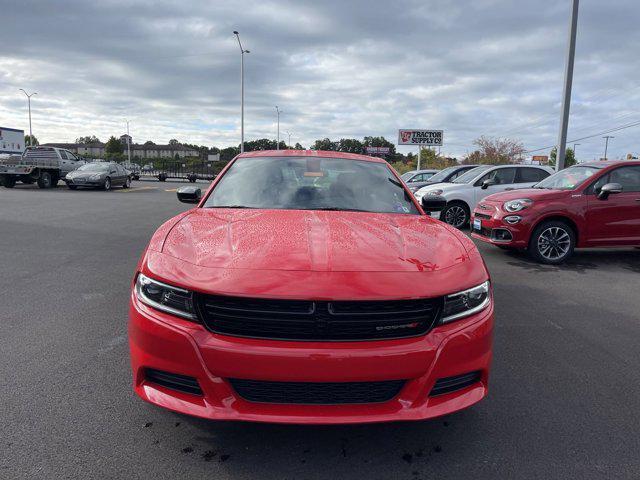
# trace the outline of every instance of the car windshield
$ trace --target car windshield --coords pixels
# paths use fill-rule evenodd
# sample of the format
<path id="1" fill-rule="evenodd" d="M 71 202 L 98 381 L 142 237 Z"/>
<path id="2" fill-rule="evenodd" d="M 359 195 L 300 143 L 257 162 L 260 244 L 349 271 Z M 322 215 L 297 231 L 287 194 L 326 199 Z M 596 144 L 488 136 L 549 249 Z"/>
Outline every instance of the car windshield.
<path id="1" fill-rule="evenodd" d="M 452 183 L 464 184 L 472 182 L 479 174 L 493 167 L 488 165 L 486 166 L 482 166 L 472 169 L 455 179 Z"/>
<path id="2" fill-rule="evenodd" d="M 579 166 L 574 166 L 556 173 L 548 177 L 534 186 L 534 188 L 547 189 L 570 190 L 574 189 L 596 173 L 599 169 L 595 167 Z"/>
<path id="3" fill-rule="evenodd" d="M 429 181 L 438 183 L 440 182 L 444 182 L 447 177 L 452 173 L 456 171 L 459 167 L 448 167 L 435 174 L 429 178 Z"/>
<path id="4" fill-rule="evenodd" d="M 100 163 L 89 163 L 91 164 L 86 164 L 81 166 L 76 170 L 81 171 L 94 171 L 99 172 L 106 171 L 110 168 L 108 164 Z"/>
<path id="5" fill-rule="evenodd" d="M 414 171 L 410 171 L 412 172 L 407 172 L 401 175 L 401 177 L 405 182 L 407 181 L 415 175 L 417 173 Z"/>
<path id="6" fill-rule="evenodd" d="M 259 157 L 237 159 L 214 188 L 204 204 L 205 208 L 246 208 L 269 209 L 326 210 L 354 211 L 409 214 L 420 214 L 410 196 L 385 163 L 334 158 L 304 157 Z"/>

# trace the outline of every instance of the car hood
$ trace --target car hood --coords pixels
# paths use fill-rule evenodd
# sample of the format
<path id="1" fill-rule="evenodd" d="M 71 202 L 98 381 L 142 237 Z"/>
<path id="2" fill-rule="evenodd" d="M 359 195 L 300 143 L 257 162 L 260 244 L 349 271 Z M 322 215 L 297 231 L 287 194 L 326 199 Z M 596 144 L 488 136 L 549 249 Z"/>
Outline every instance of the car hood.
<path id="1" fill-rule="evenodd" d="M 466 261 L 469 254 L 457 236 L 443 225 L 425 216 L 393 214 L 350 212 L 332 212 L 297 210 L 254 210 L 197 208 L 162 230 L 165 241 L 152 241 L 152 246 L 165 254 L 201 267 L 259 270 L 342 272 L 401 272 L 436 271 Z"/>
<path id="2" fill-rule="evenodd" d="M 443 183 L 436 183 L 428 185 L 422 188 L 417 192 L 421 195 L 425 194 L 429 191 L 438 189 L 443 190 L 443 194 L 455 191 L 464 190 L 470 188 L 469 184 L 444 183 Z"/>
<path id="3" fill-rule="evenodd" d="M 83 171 L 77 172 L 79 171 L 74 171 L 67 174 L 68 179 L 69 178 L 88 178 L 93 176 L 96 175 L 104 176 L 106 172 L 95 172 Z"/>
<path id="4" fill-rule="evenodd" d="M 571 191 L 563 190 L 539 189 L 529 188 L 527 189 L 520 189 L 501 192 L 490 195 L 484 198 L 481 202 L 495 202 L 500 203 L 515 199 L 528 198 L 534 200 L 550 200 L 563 197 L 571 193 Z"/>

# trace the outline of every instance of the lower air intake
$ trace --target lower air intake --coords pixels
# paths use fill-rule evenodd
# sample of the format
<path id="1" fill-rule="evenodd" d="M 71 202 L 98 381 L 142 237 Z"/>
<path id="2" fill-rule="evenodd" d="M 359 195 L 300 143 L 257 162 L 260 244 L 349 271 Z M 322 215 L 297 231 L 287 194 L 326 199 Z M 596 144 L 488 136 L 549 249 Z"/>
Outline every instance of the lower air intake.
<path id="1" fill-rule="evenodd" d="M 299 382 L 282 382 L 230 379 L 230 383 L 238 394 L 246 400 L 253 402 L 291 404 L 314 404 L 318 405 L 341 404 L 356 404 L 377 403 L 389 401 L 399 393 L 405 381 L 401 380 L 374 382 L 340 382 L 333 383 Z"/>
<path id="2" fill-rule="evenodd" d="M 430 393 L 430 396 L 435 396 L 450 393 L 468 387 L 480 381 L 481 377 L 481 371 L 477 371 L 466 374 L 438 379 L 435 384 Z"/>
<path id="3" fill-rule="evenodd" d="M 194 377 L 170 373 L 153 369 L 146 369 L 145 374 L 145 379 L 149 382 L 174 390 L 195 395 L 204 395 L 197 381 Z"/>

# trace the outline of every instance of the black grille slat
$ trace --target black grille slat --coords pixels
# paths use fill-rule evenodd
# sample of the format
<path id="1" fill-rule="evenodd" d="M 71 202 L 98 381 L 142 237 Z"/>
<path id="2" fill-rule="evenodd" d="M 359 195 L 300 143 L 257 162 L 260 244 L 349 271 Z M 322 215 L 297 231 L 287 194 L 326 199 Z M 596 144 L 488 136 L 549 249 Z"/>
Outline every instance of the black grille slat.
<path id="1" fill-rule="evenodd" d="M 470 386 L 480 381 L 481 377 L 481 371 L 477 371 L 475 372 L 471 372 L 466 374 L 438 379 L 434 385 L 430 393 L 430 396 L 435 396 L 453 392 Z"/>
<path id="2" fill-rule="evenodd" d="M 170 389 L 197 395 L 204 395 L 197 380 L 193 377 L 171 373 L 153 369 L 145 369 L 145 377 L 147 381 L 163 386 Z"/>
<path id="3" fill-rule="evenodd" d="M 404 384 L 405 380 L 397 380 L 374 382 L 280 382 L 234 379 L 228 379 L 236 392 L 244 399 L 253 402 L 268 403 L 325 405 L 334 404 L 379 403 L 388 401 L 397 396 Z"/>
<path id="4" fill-rule="evenodd" d="M 314 301 L 262 299 L 205 295 L 199 294 L 196 298 L 198 313 L 204 324 L 212 332 L 229 335 L 256 338 L 267 338 L 285 340 L 351 341 L 400 338 L 426 334 L 436 322 L 440 314 L 442 306 L 442 298 L 429 299 L 377 301 Z"/>

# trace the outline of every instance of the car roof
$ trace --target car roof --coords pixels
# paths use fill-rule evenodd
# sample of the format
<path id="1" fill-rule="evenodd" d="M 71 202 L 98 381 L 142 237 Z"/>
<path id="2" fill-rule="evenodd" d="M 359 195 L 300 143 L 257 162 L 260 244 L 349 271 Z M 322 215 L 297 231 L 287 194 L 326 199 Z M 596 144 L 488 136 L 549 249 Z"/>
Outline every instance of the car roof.
<path id="1" fill-rule="evenodd" d="M 387 163 L 382 159 L 364 155 L 343 152 L 315 150 L 266 150 L 246 152 L 240 154 L 235 158 L 280 157 L 310 157 L 333 158 L 366 161 L 377 163 Z"/>
<path id="2" fill-rule="evenodd" d="M 582 166 L 600 168 L 604 168 L 616 166 L 621 165 L 632 165 L 636 166 L 640 165 L 640 160 L 609 160 L 605 161 L 596 161 L 580 163 L 572 166 Z"/>

